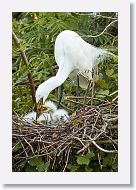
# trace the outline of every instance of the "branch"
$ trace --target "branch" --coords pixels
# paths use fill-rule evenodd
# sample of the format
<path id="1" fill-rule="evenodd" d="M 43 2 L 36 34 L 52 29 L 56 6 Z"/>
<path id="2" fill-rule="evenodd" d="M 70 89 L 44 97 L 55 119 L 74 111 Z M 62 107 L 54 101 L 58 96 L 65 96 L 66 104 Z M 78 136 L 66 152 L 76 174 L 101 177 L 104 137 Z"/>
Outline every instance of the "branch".
<path id="1" fill-rule="evenodd" d="M 86 98 L 90 88 L 91 84 L 91 82 L 93 81 L 89 80 L 87 89 L 86 90 L 83 101 L 83 111 L 85 114 L 85 110 Z"/>
<path id="2" fill-rule="evenodd" d="M 106 26 L 105 28 L 100 34 L 96 35 L 92 36 L 94 35 L 88 35 L 87 37 L 95 38 L 100 36 L 105 33 L 106 30 L 113 24 L 119 20 L 115 20 L 113 21 Z M 84 35 L 84 37 L 85 37 L 85 36 Z"/>
<path id="3" fill-rule="evenodd" d="M 21 49 L 20 42 L 15 33 L 13 31 L 12 33 L 12 37 L 16 45 L 20 52 L 21 56 L 22 59 L 25 65 L 28 66 L 29 64 L 29 62 L 26 56 L 24 51 Z M 28 76 L 28 78 L 31 90 L 32 100 L 33 100 L 33 104 L 36 105 L 35 90 L 35 86 L 32 76 L 32 75 L 29 71 Z"/>
<path id="4" fill-rule="evenodd" d="M 83 16 L 81 15 L 86 16 L 98 17 L 108 19 L 112 20 L 110 19 L 114 20 L 118 18 L 116 17 L 117 18 L 105 16 L 103 15 L 99 15 L 97 14 L 95 15 L 91 13 L 75 13 L 77 15 L 79 15 Z"/>
<path id="5" fill-rule="evenodd" d="M 91 141 L 94 146 L 103 152 L 108 153 L 117 153 L 119 151 L 115 150 L 107 150 L 101 147 L 88 135 L 87 136 Z"/>

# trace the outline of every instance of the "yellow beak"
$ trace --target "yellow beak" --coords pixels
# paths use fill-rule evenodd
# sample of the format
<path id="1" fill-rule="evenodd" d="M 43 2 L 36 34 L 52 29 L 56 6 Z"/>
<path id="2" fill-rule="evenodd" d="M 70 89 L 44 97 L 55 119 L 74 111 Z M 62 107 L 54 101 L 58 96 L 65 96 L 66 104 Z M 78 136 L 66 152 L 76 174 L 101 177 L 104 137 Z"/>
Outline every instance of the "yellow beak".
<path id="1" fill-rule="evenodd" d="M 35 109 L 37 114 L 36 115 L 36 120 L 37 120 L 39 116 L 43 113 L 47 113 L 51 110 L 48 108 L 44 105 L 43 106 L 43 101 L 41 100 L 36 104 Z"/>

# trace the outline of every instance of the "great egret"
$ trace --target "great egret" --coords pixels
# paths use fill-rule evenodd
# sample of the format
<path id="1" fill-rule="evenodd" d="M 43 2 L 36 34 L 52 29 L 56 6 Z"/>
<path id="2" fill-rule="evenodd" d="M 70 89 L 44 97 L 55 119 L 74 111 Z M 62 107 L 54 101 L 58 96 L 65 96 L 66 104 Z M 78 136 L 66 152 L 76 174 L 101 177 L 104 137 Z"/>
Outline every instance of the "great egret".
<path id="1" fill-rule="evenodd" d="M 37 122 L 39 122 L 45 124 L 52 124 L 56 122 L 64 121 L 64 122 L 68 120 L 69 116 L 66 110 L 62 109 L 57 109 L 57 107 L 55 103 L 51 101 L 44 101 L 46 102 L 42 105 L 42 109 L 40 111 L 38 119 L 37 117 L 37 113 L 35 112 L 31 112 L 24 116 L 24 118 L 23 118 L 26 122 L 31 123 L 37 120 Z"/>
<path id="2" fill-rule="evenodd" d="M 78 80 L 77 79 L 77 74 L 79 77 L 79 84 L 81 88 L 86 89 L 87 89 L 89 80 L 93 79 L 92 78 L 92 70 L 95 64 L 96 65 L 99 61 L 99 60 L 104 58 L 105 56 L 113 54 L 101 49 L 95 47 L 84 41 L 76 32 L 68 30 L 65 30 L 60 33 L 57 37 L 55 43 L 55 50 L 54 50 L 56 62 L 59 68 L 57 74 L 41 84 L 39 86 L 36 91 L 36 102 L 39 102 L 40 99 L 43 98 L 43 103 L 47 98 L 49 94 L 49 93 L 57 87 L 64 83 L 64 82 L 68 77 L 74 81 Z"/>

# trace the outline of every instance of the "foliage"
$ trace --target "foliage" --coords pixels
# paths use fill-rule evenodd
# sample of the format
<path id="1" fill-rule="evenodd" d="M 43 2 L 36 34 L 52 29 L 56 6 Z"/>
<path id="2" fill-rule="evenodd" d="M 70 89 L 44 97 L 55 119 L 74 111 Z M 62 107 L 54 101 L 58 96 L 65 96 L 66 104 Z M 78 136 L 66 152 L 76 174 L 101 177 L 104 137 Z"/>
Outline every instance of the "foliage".
<path id="1" fill-rule="evenodd" d="M 97 159 L 98 153 L 93 151 L 91 152 L 90 152 L 86 154 L 82 155 L 78 155 L 76 159 L 76 163 L 74 164 L 69 163 L 67 166 L 68 170 L 72 172 L 77 172 L 81 171 L 90 172 L 96 172 L 100 171 L 102 172 L 109 171 L 109 172 L 113 171 L 117 171 L 117 156 L 115 155 L 111 155 L 107 154 L 101 155 L 100 162 L 102 163 L 98 163 L 98 157 Z"/>
<path id="2" fill-rule="evenodd" d="M 117 23 L 110 26 L 103 34 L 96 38 L 92 38 L 91 35 L 96 35 L 101 33 L 107 25 L 117 18 L 117 13 L 97 13 L 59 12 L 61 13 L 51 12 L 46 13 L 42 12 L 33 12 L 23 13 L 13 13 L 13 29 L 20 41 L 21 47 L 24 50 L 29 61 L 29 66 L 25 66 L 21 59 L 19 50 L 13 42 L 13 56 L 12 58 L 13 62 L 12 66 L 13 76 L 13 95 L 12 99 L 13 115 L 17 115 L 22 116 L 33 110 L 33 104 L 27 74 L 31 71 L 36 87 L 56 73 L 56 71 L 53 66 L 55 65 L 54 52 L 54 43 L 57 35 L 62 31 L 66 29 L 73 30 L 83 37 L 84 40 L 94 45 L 95 46 L 103 48 L 117 54 L 118 36 L 118 30 Z M 85 153 L 82 155 L 73 155 L 73 159 L 67 166 L 67 171 L 117 171 L 117 157 L 110 154 L 101 154 L 101 166 L 97 157 L 98 154 L 95 149 L 90 152 Z M 118 70 L 117 59 L 115 58 L 99 64 L 99 75 L 95 79 L 95 97 L 111 101 L 117 96 L 109 96 L 118 89 Z M 20 164 L 21 171 L 29 171 L 40 172 L 51 171 L 50 164 L 44 157 L 36 157 Z M 64 101 L 64 97 L 67 96 L 76 95 L 76 90 L 75 85 L 68 79 L 64 84 L 64 90 L 62 102 L 63 106 L 68 109 L 70 115 L 76 108 L 72 102 Z M 58 102 L 58 91 L 55 90 L 49 95 L 49 99 Z M 18 152 L 21 146 L 19 143 L 15 150 Z M 81 90 L 81 95 L 84 95 L 85 91 Z M 88 94 L 91 95 L 91 90 Z"/>

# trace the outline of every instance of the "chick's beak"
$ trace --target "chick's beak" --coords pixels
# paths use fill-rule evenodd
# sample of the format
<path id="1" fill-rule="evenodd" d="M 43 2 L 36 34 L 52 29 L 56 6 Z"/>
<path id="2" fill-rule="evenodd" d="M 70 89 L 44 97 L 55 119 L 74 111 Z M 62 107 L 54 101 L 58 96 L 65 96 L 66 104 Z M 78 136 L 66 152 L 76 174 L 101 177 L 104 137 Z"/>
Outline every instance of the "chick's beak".
<path id="1" fill-rule="evenodd" d="M 42 113 L 42 102 L 40 100 L 37 104 L 36 102 L 35 108 L 36 114 L 36 121 Z"/>
<path id="2" fill-rule="evenodd" d="M 51 110 L 45 106 L 42 107 L 42 112 L 47 113 Z"/>

